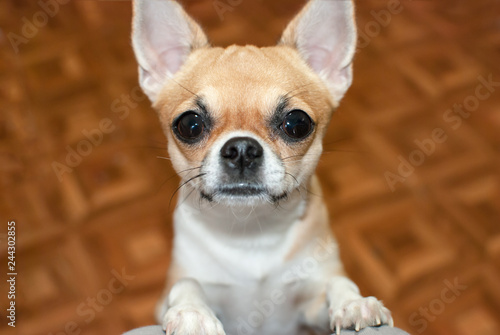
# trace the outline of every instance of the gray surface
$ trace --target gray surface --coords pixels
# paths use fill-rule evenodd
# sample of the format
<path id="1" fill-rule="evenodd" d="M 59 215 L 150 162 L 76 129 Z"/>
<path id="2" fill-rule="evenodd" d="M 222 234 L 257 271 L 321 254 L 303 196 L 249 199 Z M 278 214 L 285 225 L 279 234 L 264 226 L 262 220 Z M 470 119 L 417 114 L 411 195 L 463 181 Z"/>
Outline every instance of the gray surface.
<path id="1" fill-rule="evenodd" d="M 366 328 L 358 332 L 351 330 L 342 330 L 340 335 L 355 335 L 353 334 L 360 335 L 408 335 L 408 333 L 397 328 L 393 328 L 384 326 L 385 327 Z M 165 333 L 160 326 L 148 326 L 150 327 L 145 327 L 132 330 L 122 335 L 165 335 Z"/>

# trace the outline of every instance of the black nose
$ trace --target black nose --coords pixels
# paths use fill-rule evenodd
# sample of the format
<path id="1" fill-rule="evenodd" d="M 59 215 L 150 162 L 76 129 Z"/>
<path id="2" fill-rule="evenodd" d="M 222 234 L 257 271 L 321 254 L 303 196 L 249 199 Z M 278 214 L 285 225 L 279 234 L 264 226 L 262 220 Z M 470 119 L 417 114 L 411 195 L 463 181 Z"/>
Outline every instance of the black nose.
<path id="1" fill-rule="evenodd" d="M 227 141 L 222 148 L 220 153 L 223 163 L 229 170 L 238 171 L 242 173 L 248 170 L 250 171 L 254 171 L 261 165 L 263 158 L 263 148 L 257 141 L 249 137 L 236 137 Z"/>

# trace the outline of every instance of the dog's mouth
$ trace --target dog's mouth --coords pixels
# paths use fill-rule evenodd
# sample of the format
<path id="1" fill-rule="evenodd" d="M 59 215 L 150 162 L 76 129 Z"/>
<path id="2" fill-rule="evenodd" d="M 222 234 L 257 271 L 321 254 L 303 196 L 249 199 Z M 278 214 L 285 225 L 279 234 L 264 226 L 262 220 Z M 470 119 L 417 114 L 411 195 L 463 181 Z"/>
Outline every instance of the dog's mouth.
<path id="1" fill-rule="evenodd" d="M 277 202 L 286 198 L 287 194 L 286 193 L 276 196 L 269 193 L 267 189 L 259 185 L 249 184 L 236 184 L 232 185 L 225 185 L 218 188 L 212 193 L 208 193 L 201 191 L 201 197 L 211 202 L 220 202 L 225 200 L 228 201 L 242 201 L 255 200 L 259 199 L 268 201 Z"/>
<path id="2" fill-rule="evenodd" d="M 237 185 L 232 185 L 221 187 L 215 192 L 222 195 L 233 196 L 260 196 L 268 192 L 262 187 L 255 185 L 251 185 L 239 184 Z"/>

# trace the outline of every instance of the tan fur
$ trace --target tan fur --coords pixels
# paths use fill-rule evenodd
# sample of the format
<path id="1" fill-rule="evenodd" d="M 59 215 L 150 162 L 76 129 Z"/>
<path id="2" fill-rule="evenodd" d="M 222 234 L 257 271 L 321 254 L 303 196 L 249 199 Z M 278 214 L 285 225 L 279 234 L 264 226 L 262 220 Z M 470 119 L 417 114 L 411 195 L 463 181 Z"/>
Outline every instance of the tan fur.
<path id="1" fill-rule="evenodd" d="M 155 105 L 166 133 L 169 138 L 169 144 L 178 147 L 170 151 L 183 156 L 190 163 L 201 162 L 212 142 L 226 132 L 237 130 L 246 130 L 254 133 L 267 141 L 281 158 L 304 155 L 309 149 L 315 138 L 322 138 L 335 107 L 335 103 L 331 99 L 325 86 L 302 59 L 295 49 L 286 46 L 270 47 L 266 48 L 231 46 L 226 49 L 218 48 L 202 48 L 193 52 L 179 73 L 162 90 Z M 310 115 L 317 125 L 314 136 L 309 137 L 306 141 L 292 147 L 268 132 L 267 123 L 280 99 L 288 93 L 292 96 L 289 103 L 292 108 L 302 109 Z M 170 127 L 175 117 L 190 109 L 194 109 L 196 97 L 201 97 L 216 120 L 216 125 L 206 142 L 186 151 L 186 145 L 171 135 Z"/>
<path id="2" fill-rule="evenodd" d="M 329 224 L 328 214 L 314 170 L 322 150 L 322 141 L 333 113 L 352 80 L 351 63 L 355 48 L 356 32 L 351 1 L 333 1 L 311 0 L 286 29 L 278 46 L 261 48 L 250 46 L 210 47 L 201 29 L 176 2 L 169 0 L 135 0 L 135 13 L 133 41 L 140 68 L 140 83 L 153 102 L 166 136 L 173 165 L 191 191 L 181 190 L 182 200 L 176 210 L 174 217 L 176 231 L 172 263 L 169 270 L 165 294 L 157 308 L 157 316 L 169 335 L 192 335 L 202 333 L 209 335 L 235 335 L 240 333 L 241 317 L 250 316 L 257 299 L 268 299 L 272 291 L 279 290 L 289 301 L 276 307 L 276 312 L 253 329 L 255 333 L 279 335 L 299 335 L 305 326 L 326 333 L 351 327 L 356 329 L 393 322 L 388 311 L 376 298 L 361 298 L 357 286 L 346 278 Z M 260 170 L 253 171 L 254 185 L 266 187 L 267 196 L 230 194 L 218 202 L 203 192 L 220 190 L 229 174 L 224 144 L 243 138 L 255 141 L 262 149 Z M 205 106 L 211 128 L 196 142 L 184 141 L 178 138 L 172 128 L 177 118 L 188 111 L 200 111 L 199 103 Z M 282 113 L 300 110 L 307 113 L 315 126 L 299 140 L 288 137 L 276 124 L 286 118 Z M 294 271 L 306 264 L 316 264 L 316 269 L 304 277 L 294 276 Z M 232 185 L 246 185 L 242 166 L 236 179 L 229 179 Z M 277 114 L 277 109 L 286 97 L 287 109 Z M 194 174 L 201 178 L 191 183 Z"/>

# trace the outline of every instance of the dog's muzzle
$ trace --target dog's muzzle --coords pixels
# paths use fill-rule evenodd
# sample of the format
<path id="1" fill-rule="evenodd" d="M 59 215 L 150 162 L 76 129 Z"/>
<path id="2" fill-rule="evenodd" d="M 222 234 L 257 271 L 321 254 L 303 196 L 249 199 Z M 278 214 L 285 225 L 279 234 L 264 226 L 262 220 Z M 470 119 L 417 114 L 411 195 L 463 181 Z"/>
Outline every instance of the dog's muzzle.
<path id="1" fill-rule="evenodd" d="M 254 181 L 252 180 L 247 180 L 253 178 L 262 165 L 263 159 L 263 148 L 256 140 L 249 137 L 236 137 L 227 141 L 221 149 L 220 154 L 222 164 L 226 173 L 233 182 L 243 182 Z"/>
<path id="2" fill-rule="evenodd" d="M 260 171 L 263 164 L 264 156 L 264 151 L 262 146 L 255 139 L 248 137 L 234 137 L 226 142 L 220 150 L 220 163 L 224 171 L 225 176 L 224 180 L 224 184 L 219 187 L 218 192 L 225 194 L 242 196 L 257 195 L 264 192 L 261 181 Z"/>

